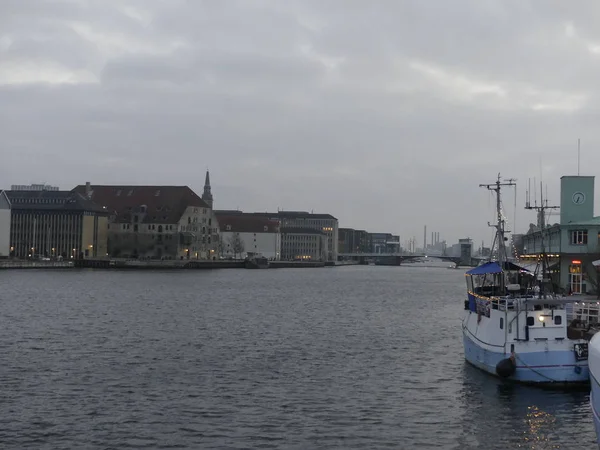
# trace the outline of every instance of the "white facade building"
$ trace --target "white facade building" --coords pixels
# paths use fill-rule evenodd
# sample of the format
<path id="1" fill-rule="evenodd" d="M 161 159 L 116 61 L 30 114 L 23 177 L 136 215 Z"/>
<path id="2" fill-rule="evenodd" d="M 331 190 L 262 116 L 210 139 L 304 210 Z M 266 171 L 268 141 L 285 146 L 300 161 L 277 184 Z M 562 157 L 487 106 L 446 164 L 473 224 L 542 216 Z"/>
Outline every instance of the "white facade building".
<path id="1" fill-rule="evenodd" d="M 11 215 L 11 209 L 10 202 L 5 192 L 6 191 L 0 191 L 0 258 L 7 258 L 10 254 L 10 237 Z"/>
<path id="2" fill-rule="evenodd" d="M 219 224 L 221 245 L 221 255 L 225 258 L 245 258 L 248 253 L 257 253 L 271 260 L 279 260 L 281 256 L 281 236 L 279 226 L 279 221 L 255 216 L 250 214 L 239 214 L 233 215 L 221 214 L 217 214 L 217 220 Z"/>
<path id="3" fill-rule="evenodd" d="M 287 260 L 299 260 L 326 261 L 328 257 L 328 237 L 326 233 L 322 231 L 308 228 L 281 228 L 282 240 L 282 259 Z"/>

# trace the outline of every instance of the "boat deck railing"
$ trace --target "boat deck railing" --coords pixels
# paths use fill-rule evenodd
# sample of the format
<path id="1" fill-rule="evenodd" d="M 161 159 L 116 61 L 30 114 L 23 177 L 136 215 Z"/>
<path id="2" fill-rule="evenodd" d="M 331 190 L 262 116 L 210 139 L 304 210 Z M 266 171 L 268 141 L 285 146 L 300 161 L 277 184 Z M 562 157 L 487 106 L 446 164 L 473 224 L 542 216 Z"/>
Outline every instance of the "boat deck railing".
<path id="1" fill-rule="evenodd" d="M 599 323 L 600 313 L 600 302 L 595 299 L 582 299 L 581 301 L 577 301 L 566 305 L 568 324 L 575 320 L 579 321 L 587 325 L 594 325 Z"/>

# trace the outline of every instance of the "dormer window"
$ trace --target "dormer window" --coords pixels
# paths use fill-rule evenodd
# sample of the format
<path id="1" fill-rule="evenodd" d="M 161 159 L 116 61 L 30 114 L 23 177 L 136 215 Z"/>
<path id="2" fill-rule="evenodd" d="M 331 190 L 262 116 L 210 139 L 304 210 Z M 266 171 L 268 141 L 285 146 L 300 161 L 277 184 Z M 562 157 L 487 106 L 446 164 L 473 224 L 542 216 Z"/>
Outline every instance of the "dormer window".
<path id="1" fill-rule="evenodd" d="M 264 226 L 264 232 L 268 232 L 268 226 Z"/>
<path id="2" fill-rule="evenodd" d="M 158 190 L 155 192 L 155 196 L 159 196 L 160 194 L 160 190 Z"/>
<path id="3" fill-rule="evenodd" d="M 129 190 L 127 194 L 127 196 L 131 196 L 133 193 L 133 189 L 131 190 Z"/>
<path id="4" fill-rule="evenodd" d="M 231 231 L 231 225 L 226 225 L 226 229 L 227 231 Z"/>
<path id="5" fill-rule="evenodd" d="M 116 196 L 120 196 L 122 192 L 121 188 L 120 190 L 119 188 L 116 192 Z"/>

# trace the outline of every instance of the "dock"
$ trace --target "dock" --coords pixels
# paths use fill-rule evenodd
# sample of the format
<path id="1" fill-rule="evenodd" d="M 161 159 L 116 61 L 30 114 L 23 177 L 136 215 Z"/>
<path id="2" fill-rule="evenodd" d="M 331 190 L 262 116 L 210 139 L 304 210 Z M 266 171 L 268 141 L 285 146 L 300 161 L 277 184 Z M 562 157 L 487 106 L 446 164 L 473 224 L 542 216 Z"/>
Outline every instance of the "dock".
<path id="1" fill-rule="evenodd" d="M 0 260 L 0 270 L 5 269 L 67 269 L 75 267 L 73 261 L 53 261 L 31 260 Z"/>
<path id="2" fill-rule="evenodd" d="M 81 259 L 65 261 L 19 260 L 0 260 L 0 269 L 52 269 L 83 268 L 112 270 L 199 270 L 222 269 L 236 269 L 245 268 L 245 260 L 145 260 L 121 258 L 100 258 L 96 259 Z M 288 268 L 311 268 L 334 267 L 357 264 L 356 263 L 342 264 L 337 264 L 332 261 L 325 262 L 321 261 L 269 261 L 269 269 Z"/>

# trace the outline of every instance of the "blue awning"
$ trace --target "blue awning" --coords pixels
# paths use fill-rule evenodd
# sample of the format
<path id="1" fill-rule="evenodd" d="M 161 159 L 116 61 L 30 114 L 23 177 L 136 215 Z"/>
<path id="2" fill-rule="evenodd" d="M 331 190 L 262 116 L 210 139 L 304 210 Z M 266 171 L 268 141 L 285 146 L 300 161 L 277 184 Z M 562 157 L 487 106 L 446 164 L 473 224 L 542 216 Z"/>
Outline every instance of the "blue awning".
<path id="1" fill-rule="evenodd" d="M 498 262 L 492 261 L 493 262 L 488 262 L 474 268 L 466 272 L 467 275 L 481 275 L 497 273 L 502 273 L 502 268 Z M 511 262 L 504 262 L 504 270 L 512 271 L 531 272 L 526 269 Z"/>
<path id="2" fill-rule="evenodd" d="M 489 262 L 478 266 L 466 272 L 466 274 L 471 275 L 482 275 L 487 274 L 498 273 L 502 272 L 500 265 L 496 262 Z"/>

